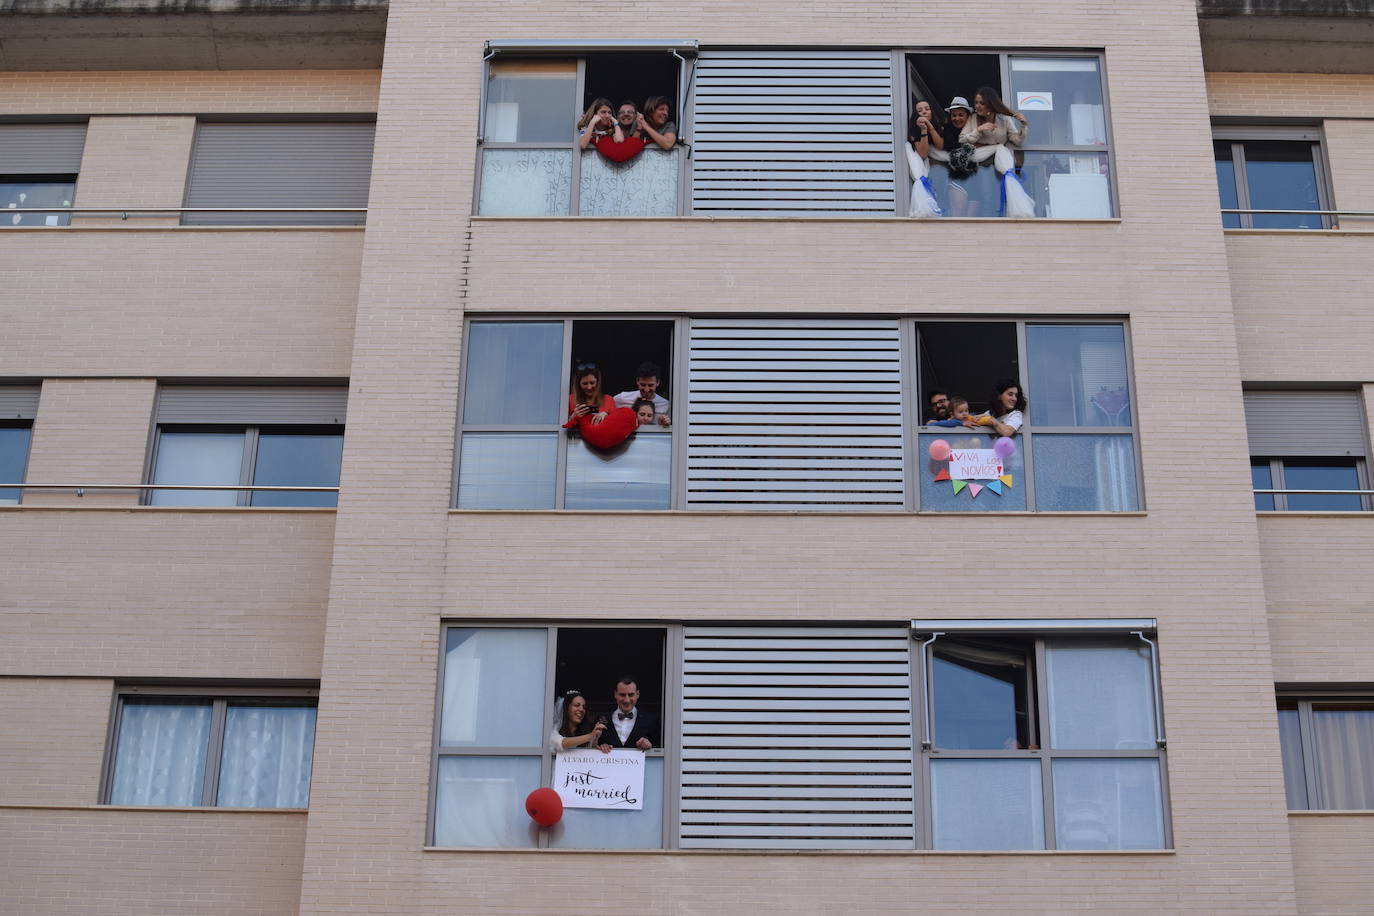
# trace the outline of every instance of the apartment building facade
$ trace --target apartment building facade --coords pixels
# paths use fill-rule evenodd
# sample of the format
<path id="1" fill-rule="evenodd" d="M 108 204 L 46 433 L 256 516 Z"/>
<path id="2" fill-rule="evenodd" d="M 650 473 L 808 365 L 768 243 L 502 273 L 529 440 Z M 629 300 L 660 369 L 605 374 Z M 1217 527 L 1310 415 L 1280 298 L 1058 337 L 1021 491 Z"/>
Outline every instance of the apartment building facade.
<path id="1" fill-rule="evenodd" d="M 700 913 L 980 911 L 1362 912 L 1374 896 L 1374 674 L 1361 565 L 1374 543 L 1369 469 L 1374 392 L 1365 274 L 1374 223 L 1374 71 L 1368 62 L 1374 7 L 1188 0 L 981 5 L 493 4 L 432 0 L 255 5 L 215 0 L 172 10 L 134 2 L 16 4 L 0 21 L 0 246 L 7 326 L 0 338 L 0 614 L 0 913 Z M 571 690 L 609 717 L 620 677 L 636 682 L 639 714 L 660 724 L 649 751 L 622 751 L 644 779 L 634 810 L 567 809 L 553 827 L 538 827 L 524 805 L 560 764 L 547 739 Z M 1009 178 L 992 163 L 963 178 L 907 152 L 918 102 L 941 110 L 992 88 L 1029 124 Z M 594 371 L 608 394 L 631 391 L 653 363 L 662 419 L 607 449 L 566 428 L 569 393 Z M 580 138 L 577 120 L 596 102 L 665 98 L 677 137 L 620 163 Z M 999 415 L 990 388 L 1005 377 L 1029 397 L 1014 437 L 927 424 L 933 393 L 959 394 Z M 911 219 L 913 192 L 928 186 L 941 216 Z M 1036 215 L 1002 216 L 1019 186 Z"/>

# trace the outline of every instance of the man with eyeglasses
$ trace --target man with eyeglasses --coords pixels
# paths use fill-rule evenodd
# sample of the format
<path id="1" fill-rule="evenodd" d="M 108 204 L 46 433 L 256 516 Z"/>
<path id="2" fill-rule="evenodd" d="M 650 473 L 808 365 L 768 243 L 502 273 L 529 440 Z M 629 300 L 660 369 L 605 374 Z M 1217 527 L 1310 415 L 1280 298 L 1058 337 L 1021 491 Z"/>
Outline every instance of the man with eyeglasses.
<path id="1" fill-rule="evenodd" d="M 924 422 L 942 421 L 950 419 L 950 402 L 948 394 L 942 390 L 936 389 L 929 394 L 929 402 L 930 412 Z"/>

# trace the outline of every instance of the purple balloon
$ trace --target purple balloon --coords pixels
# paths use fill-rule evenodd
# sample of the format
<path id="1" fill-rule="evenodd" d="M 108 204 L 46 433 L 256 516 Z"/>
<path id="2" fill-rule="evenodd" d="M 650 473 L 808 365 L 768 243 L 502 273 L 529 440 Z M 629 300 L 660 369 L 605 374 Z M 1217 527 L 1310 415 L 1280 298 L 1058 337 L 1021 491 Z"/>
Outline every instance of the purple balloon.
<path id="1" fill-rule="evenodd" d="M 1004 459 L 1010 457 L 1016 450 L 1016 446 L 1013 440 L 1008 437 L 1000 437 L 995 442 L 993 446 L 993 450 L 999 457 Z"/>

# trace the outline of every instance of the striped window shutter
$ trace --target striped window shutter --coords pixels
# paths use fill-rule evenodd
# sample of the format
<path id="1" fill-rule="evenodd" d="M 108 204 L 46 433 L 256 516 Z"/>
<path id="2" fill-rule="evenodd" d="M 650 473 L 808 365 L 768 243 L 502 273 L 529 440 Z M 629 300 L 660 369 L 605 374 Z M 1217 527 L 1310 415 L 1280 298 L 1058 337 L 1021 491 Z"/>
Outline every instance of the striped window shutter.
<path id="1" fill-rule="evenodd" d="M 679 845 L 683 848 L 744 848 L 767 849 L 914 848 L 915 840 L 910 635 L 903 629 L 798 627 L 687 627 L 684 632 L 684 654 Z"/>
<path id="2" fill-rule="evenodd" d="M 691 321 L 688 384 L 686 508 L 899 510 L 905 507 L 901 345 L 897 320 L 826 320 L 702 319 Z"/>
<path id="3" fill-rule="evenodd" d="M 346 419 L 347 389 L 343 387 L 254 387 L 177 385 L 159 388 L 155 415 L 159 424 L 327 425 L 343 425 Z"/>
<path id="4" fill-rule="evenodd" d="M 375 127 L 373 123 L 200 123 L 197 129 L 188 181 L 185 207 L 251 207 L 362 208 L 367 206 Z M 364 213 L 194 213 L 184 214 L 183 223 L 214 225 L 316 224 L 357 225 L 366 222 Z"/>
<path id="5" fill-rule="evenodd" d="M 0 175 L 76 175 L 80 169 L 87 127 L 85 123 L 58 123 L 54 124 L 18 124 L 0 125 Z"/>
<path id="6" fill-rule="evenodd" d="M 703 51 L 696 68 L 691 136 L 693 212 L 710 214 L 807 216 L 894 216 L 897 212 L 892 64 L 889 53 L 862 51 Z"/>
<path id="7" fill-rule="evenodd" d="M 26 419 L 31 420 L 35 418 L 39 401 L 40 386 L 0 386 L 0 420 Z"/>
<path id="8" fill-rule="evenodd" d="M 1360 395 L 1354 391 L 1250 391 L 1243 396 L 1251 456 L 1259 457 L 1330 457 L 1365 456 L 1367 449 L 1367 438 Z"/>

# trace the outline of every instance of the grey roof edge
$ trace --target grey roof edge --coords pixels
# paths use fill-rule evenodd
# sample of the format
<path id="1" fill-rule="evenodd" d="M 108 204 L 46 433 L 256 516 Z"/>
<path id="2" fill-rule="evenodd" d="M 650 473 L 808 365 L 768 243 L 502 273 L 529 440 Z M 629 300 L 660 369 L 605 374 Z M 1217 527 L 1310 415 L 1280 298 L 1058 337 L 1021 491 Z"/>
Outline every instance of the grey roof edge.
<path id="1" fill-rule="evenodd" d="M 0 0 L 0 13 L 33 16 L 147 15 L 170 16 L 181 14 L 229 13 L 274 14 L 317 14 L 385 11 L 389 9 L 389 0 Z"/>
<path id="2" fill-rule="evenodd" d="M 1374 0 L 1197 0 L 1197 10 L 1199 18 L 1268 17 L 1337 18 L 1374 17 Z"/>

